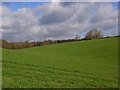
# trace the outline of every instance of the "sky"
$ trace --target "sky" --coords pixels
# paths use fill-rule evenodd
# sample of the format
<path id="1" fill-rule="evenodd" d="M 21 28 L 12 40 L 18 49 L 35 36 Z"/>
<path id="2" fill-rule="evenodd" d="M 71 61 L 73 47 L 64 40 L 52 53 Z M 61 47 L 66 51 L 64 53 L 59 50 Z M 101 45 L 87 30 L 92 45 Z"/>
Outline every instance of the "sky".
<path id="1" fill-rule="evenodd" d="M 75 35 L 79 35 L 82 38 L 84 38 L 87 32 L 93 29 L 96 29 L 101 30 L 104 36 L 113 36 L 118 35 L 118 3 L 106 2 L 100 3 L 102 2 L 87 2 L 85 3 L 79 2 L 33 2 L 4 2 L 0 7 L 0 13 L 2 17 L 2 23 L 0 26 L 1 27 L 2 39 L 4 39 L 10 41 L 28 41 L 32 40 L 43 41 L 49 39 L 55 40 L 62 39 L 71 39 L 75 37 Z"/>

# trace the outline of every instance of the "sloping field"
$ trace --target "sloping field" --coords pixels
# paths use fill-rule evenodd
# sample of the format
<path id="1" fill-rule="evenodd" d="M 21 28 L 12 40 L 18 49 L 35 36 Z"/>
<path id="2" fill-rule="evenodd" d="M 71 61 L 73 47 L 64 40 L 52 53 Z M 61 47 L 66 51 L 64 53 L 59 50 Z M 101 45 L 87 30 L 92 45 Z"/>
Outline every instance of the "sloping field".
<path id="1" fill-rule="evenodd" d="M 46 87 L 57 88 L 65 88 L 69 87 L 76 88 L 76 87 L 81 88 L 88 88 L 95 87 L 99 88 L 108 87 L 118 87 L 118 42 L 117 38 L 109 38 L 107 39 L 102 39 L 85 41 L 81 41 L 68 43 L 52 45 L 38 47 L 32 48 L 15 50 L 11 50 L 3 49 L 3 87 L 7 88 L 8 87 L 21 88 L 25 87 L 29 88 L 33 87 L 40 88 Z"/>

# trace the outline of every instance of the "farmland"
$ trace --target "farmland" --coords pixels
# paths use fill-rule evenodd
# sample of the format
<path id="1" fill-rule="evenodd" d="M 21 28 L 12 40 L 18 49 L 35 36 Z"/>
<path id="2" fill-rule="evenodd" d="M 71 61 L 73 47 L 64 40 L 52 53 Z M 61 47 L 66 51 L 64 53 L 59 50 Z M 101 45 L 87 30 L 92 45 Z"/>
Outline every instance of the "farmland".
<path id="1" fill-rule="evenodd" d="M 4 88 L 26 88 L 24 87 L 31 88 L 94 88 L 106 88 L 111 87 L 109 88 L 114 88 L 118 87 L 118 38 L 109 38 L 105 39 L 100 39 L 84 41 L 79 41 L 61 44 L 50 45 L 46 46 L 35 47 L 31 48 L 14 50 L 6 49 L 2 49 L 3 67 L 3 83 L 2 83 Z"/>

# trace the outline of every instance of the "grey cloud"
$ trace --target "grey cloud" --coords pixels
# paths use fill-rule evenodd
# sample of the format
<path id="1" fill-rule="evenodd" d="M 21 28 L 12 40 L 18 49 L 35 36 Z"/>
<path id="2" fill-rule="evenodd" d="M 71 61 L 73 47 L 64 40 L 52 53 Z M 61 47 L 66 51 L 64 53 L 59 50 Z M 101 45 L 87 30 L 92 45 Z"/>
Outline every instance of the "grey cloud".
<path id="1" fill-rule="evenodd" d="M 49 14 L 45 15 L 43 15 L 40 19 L 40 24 L 41 24 L 45 25 L 43 24 L 48 25 L 53 24 L 60 23 L 64 21 L 65 21 L 70 18 L 71 14 L 70 16 L 69 14 L 64 12 L 55 11 Z"/>
<path id="2" fill-rule="evenodd" d="M 110 3 L 54 3 L 56 4 L 51 3 L 47 3 L 33 9 L 27 8 L 22 8 L 14 12 L 5 6 L 3 8 L 4 12 L 3 13 L 3 18 L 2 31 L 3 39 L 5 39 L 11 41 L 17 41 L 36 40 L 42 40 L 40 41 L 47 39 L 47 38 L 58 39 L 75 38 L 73 37 L 77 34 L 83 37 L 85 36 L 86 32 L 92 29 L 99 28 L 103 31 L 104 35 L 117 35 L 117 25 L 118 27 L 117 21 L 118 23 L 117 15 L 117 11 L 113 11 L 111 7 L 112 7 Z M 37 13 L 40 12 L 39 14 Z M 107 9 L 107 13 L 106 11 Z"/>
<path id="3" fill-rule="evenodd" d="M 65 7 L 70 7 L 79 3 L 81 2 L 61 2 L 60 4 Z"/>

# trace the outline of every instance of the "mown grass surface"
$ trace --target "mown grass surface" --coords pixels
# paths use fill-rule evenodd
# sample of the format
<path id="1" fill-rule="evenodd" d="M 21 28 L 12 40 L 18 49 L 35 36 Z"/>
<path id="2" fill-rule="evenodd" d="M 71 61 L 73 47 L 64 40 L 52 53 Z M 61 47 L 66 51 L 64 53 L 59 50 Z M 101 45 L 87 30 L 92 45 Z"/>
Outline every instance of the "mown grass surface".
<path id="1" fill-rule="evenodd" d="M 50 88 L 80 88 L 90 88 L 95 87 L 99 88 L 108 87 L 115 88 L 113 87 L 118 87 L 118 42 L 117 38 L 110 38 L 106 39 L 93 40 L 85 41 L 81 41 L 68 43 L 52 45 L 45 46 L 25 49 L 15 50 L 11 50 L 3 49 L 3 87 L 6 88 L 13 88 L 11 87 L 17 88 L 21 88 L 25 87 L 30 88 Z"/>

